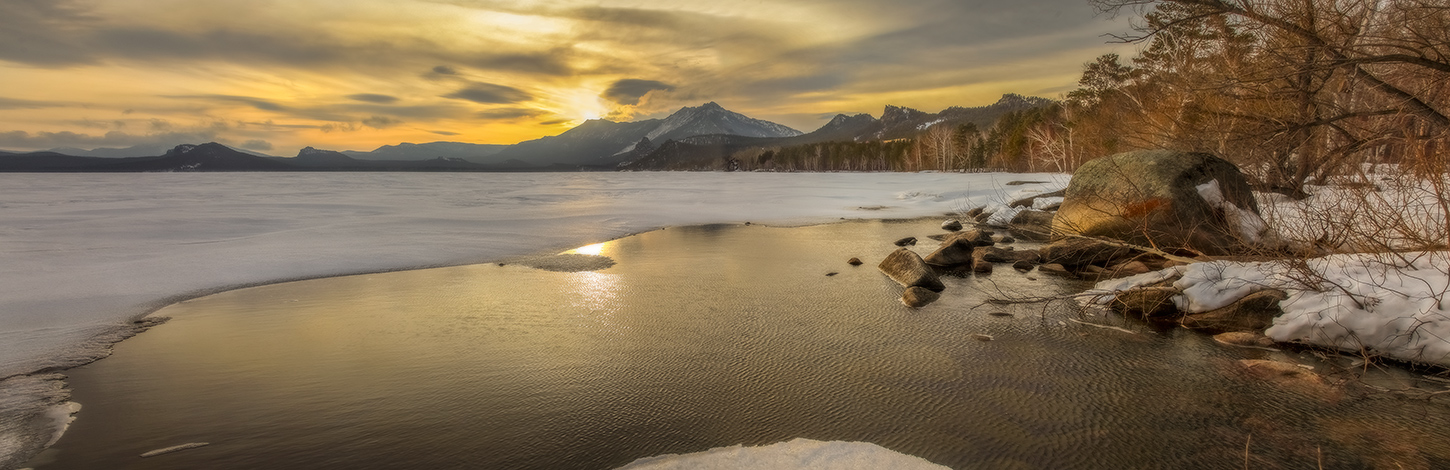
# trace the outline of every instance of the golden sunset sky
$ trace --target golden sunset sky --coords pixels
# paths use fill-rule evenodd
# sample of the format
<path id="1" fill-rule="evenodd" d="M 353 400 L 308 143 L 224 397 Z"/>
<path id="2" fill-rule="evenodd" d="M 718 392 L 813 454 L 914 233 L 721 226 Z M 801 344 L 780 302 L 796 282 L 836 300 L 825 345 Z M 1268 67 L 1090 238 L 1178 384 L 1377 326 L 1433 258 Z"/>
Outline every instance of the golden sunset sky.
<path id="1" fill-rule="evenodd" d="M 1084 62 L 1104 53 L 1133 47 L 1108 43 L 1103 33 L 1126 31 L 1124 20 L 1097 17 L 1085 0 L 835 0 L 715 1 L 237 0 L 0 0 L 0 149 L 92 148 L 216 141 L 269 154 L 291 156 L 303 145 L 335 150 L 370 150 L 384 144 L 439 141 L 508 144 L 562 132 L 588 119 L 633 120 L 667 115 L 678 108 L 714 101 L 731 110 L 810 132 L 838 113 L 879 113 L 890 103 L 935 112 L 948 106 L 986 106 L 1008 92 L 1055 98 L 1074 87 Z"/>

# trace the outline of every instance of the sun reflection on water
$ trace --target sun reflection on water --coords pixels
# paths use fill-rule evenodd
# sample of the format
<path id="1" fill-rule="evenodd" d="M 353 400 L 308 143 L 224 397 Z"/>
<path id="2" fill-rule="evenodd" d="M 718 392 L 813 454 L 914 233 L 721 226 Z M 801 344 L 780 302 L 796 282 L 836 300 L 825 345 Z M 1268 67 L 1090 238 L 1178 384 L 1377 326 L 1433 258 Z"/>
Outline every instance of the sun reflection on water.
<path id="1" fill-rule="evenodd" d="M 568 252 L 570 253 L 574 253 L 590 255 L 600 255 L 603 251 L 606 243 L 598 243 L 577 248 Z"/>
<path id="2" fill-rule="evenodd" d="M 619 275 L 594 272 L 579 272 L 569 274 L 568 284 L 574 299 L 572 303 L 580 319 L 592 323 L 595 328 L 617 334 L 622 333 L 629 329 L 619 316 L 623 309 L 621 295 L 624 285 Z"/>

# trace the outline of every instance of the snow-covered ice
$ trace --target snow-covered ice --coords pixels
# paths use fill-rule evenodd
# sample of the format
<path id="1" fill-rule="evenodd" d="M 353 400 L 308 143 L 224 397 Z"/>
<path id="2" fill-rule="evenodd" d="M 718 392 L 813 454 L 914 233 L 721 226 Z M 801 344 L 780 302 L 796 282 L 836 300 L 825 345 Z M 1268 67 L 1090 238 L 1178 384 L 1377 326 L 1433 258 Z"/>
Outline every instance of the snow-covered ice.
<path id="1" fill-rule="evenodd" d="M 464 264 L 551 253 L 670 225 L 737 222 L 792 224 L 827 222 L 845 218 L 897 218 L 941 215 L 1066 186 L 1068 175 L 862 173 L 668 173 L 201 173 L 115 174 L 0 174 L 0 378 L 51 368 L 73 366 L 106 355 L 109 343 L 124 337 L 128 321 L 182 298 L 242 286 L 296 279 L 433 266 Z M 1024 179 L 1052 182 L 1008 187 L 1002 183 Z"/>
<path id="2" fill-rule="evenodd" d="M 948 468 L 917 457 L 896 452 L 870 443 L 835 441 L 827 442 L 798 438 L 790 441 L 756 447 L 730 446 L 684 455 L 670 454 L 640 459 L 617 470 L 670 470 L 674 469 L 703 470 L 764 470 L 787 469 L 871 470 L 884 469 L 913 470 L 943 470 Z"/>

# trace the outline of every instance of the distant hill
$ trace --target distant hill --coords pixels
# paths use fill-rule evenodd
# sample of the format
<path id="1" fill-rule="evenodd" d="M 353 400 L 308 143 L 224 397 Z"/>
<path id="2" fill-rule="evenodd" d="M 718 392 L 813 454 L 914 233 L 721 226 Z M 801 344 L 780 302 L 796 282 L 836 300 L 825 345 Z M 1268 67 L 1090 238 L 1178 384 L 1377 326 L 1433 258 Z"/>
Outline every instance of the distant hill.
<path id="1" fill-rule="evenodd" d="M 153 144 L 143 144 L 122 148 L 97 148 L 89 150 L 69 147 L 54 148 L 47 151 L 65 155 L 88 157 L 117 158 L 123 158 L 144 157 L 162 155 L 174 148 L 176 144 L 169 144 L 155 143 Z M 226 146 L 234 151 L 255 156 L 270 157 L 270 155 L 249 150 Z"/>
<path id="2" fill-rule="evenodd" d="M 801 135 L 799 131 L 776 123 L 756 119 L 730 111 L 711 101 L 698 107 L 684 107 L 664 119 L 653 119 L 621 123 L 604 120 L 590 120 L 559 135 L 519 143 L 504 149 L 495 155 L 495 159 L 512 159 L 537 165 L 557 165 L 586 167 L 600 169 L 612 169 L 636 155 L 635 148 L 641 141 L 658 142 L 710 134 L 727 134 L 750 138 L 774 138 Z"/>
<path id="3" fill-rule="evenodd" d="M 839 114 L 821 128 L 806 134 L 775 138 L 763 138 L 734 135 L 699 135 L 671 141 L 654 141 L 657 150 L 642 155 L 637 153 L 620 165 L 622 169 L 642 170 L 697 167 L 697 162 L 714 161 L 746 149 L 796 146 L 828 142 L 856 142 L 885 141 L 915 137 L 938 125 L 955 126 L 968 123 L 975 124 L 980 130 L 990 128 L 1000 117 L 1010 112 L 1031 109 L 1051 104 L 1052 100 L 1006 93 L 993 105 L 971 108 L 951 107 L 937 113 L 929 113 L 909 108 L 886 105 L 879 120 L 865 113 L 852 116 Z"/>
<path id="4" fill-rule="evenodd" d="M 1005 114 L 1051 104 L 1052 100 L 1008 94 L 992 105 L 971 108 L 953 107 L 934 113 L 887 105 L 879 119 L 868 114 L 838 115 L 817 130 L 805 134 L 789 127 L 732 112 L 713 102 L 694 107 L 683 107 L 665 118 L 626 122 L 591 120 L 560 134 L 505 146 L 454 142 L 406 143 L 382 146 L 372 151 L 333 151 L 305 147 L 296 157 L 275 157 L 232 148 L 214 142 L 198 145 L 185 144 L 151 154 L 156 156 L 131 155 L 148 147 L 81 149 L 26 153 L 0 152 L 0 171 L 12 172 L 61 171 L 71 172 L 146 171 L 565 171 L 630 169 L 709 168 L 703 163 L 714 162 L 745 149 L 781 148 L 831 142 L 879 142 L 916 137 L 934 126 L 971 123 L 985 130 Z"/>
<path id="5" fill-rule="evenodd" d="M 493 158 L 508 145 L 479 144 L 440 141 L 420 144 L 408 143 L 403 143 L 396 145 L 385 145 L 371 151 L 360 151 L 346 150 L 338 153 L 360 160 L 430 160 L 439 158 L 450 159 L 461 159 L 477 163 L 487 163 L 501 161 Z"/>
<path id="6" fill-rule="evenodd" d="M 269 158 L 246 154 L 217 143 L 208 143 L 199 145 L 184 144 L 175 147 L 160 156 L 122 158 L 67 155 L 48 151 L 0 156 L 0 171 L 11 172 L 176 172 L 199 171 L 282 171 L 293 169 L 287 165 L 273 161 Z"/>

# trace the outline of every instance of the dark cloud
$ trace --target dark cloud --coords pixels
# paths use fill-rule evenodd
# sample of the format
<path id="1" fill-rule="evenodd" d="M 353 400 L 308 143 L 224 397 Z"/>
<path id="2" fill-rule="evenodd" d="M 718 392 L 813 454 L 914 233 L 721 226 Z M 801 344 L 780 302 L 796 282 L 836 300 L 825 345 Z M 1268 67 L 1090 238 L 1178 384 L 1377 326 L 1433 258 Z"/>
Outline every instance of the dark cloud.
<path id="1" fill-rule="evenodd" d="M 390 104 L 400 100 L 396 97 L 388 95 L 367 93 L 362 93 L 358 94 L 347 95 L 346 97 L 350 99 L 365 102 L 383 104 Z"/>
<path id="2" fill-rule="evenodd" d="M 62 107 L 67 106 L 70 104 L 60 102 L 46 101 L 38 101 L 0 97 L 0 110 L 7 109 L 33 109 L 57 107 Z"/>
<path id="3" fill-rule="evenodd" d="M 363 125 L 379 129 L 390 127 L 399 124 L 403 123 L 403 121 L 385 116 L 374 115 L 361 121 Z"/>
<path id="4" fill-rule="evenodd" d="M 271 151 L 274 147 L 270 142 L 259 139 L 251 139 L 240 144 L 239 147 L 250 150 L 261 151 Z"/>
<path id="5" fill-rule="evenodd" d="M 448 136 L 452 136 L 461 135 L 457 132 L 445 131 L 433 130 L 428 130 L 428 132 L 439 135 Z"/>
<path id="6" fill-rule="evenodd" d="M 83 44 L 73 39 L 74 32 L 95 20 L 84 13 L 85 9 L 72 0 L 0 0 L 0 60 L 5 60 L 45 67 L 94 62 L 94 58 Z"/>
<path id="7" fill-rule="evenodd" d="M 549 120 L 539 122 L 540 125 L 550 126 L 554 125 L 563 124 L 570 122 L 570 120 L 566 119 L 555 119 Z"/>
<path id="8" fill-rule="evenodd" d="M 483 119 L 514 119 L 526 117 L 536 117 L 546 114 L 540 110 L 525 108 L 500 108 L 482 111 L 477 113 L 476 117 Z"/>
<path id="9" fill-rule="evenodd" d="M 443 65 L 432 67 L 431 72 L 439 75 L 458 75 L 458 71 L 452 67 Z"/>
<path id="10" fill-rule="evenodd" d="M 165 63 L 180 61 L 214 61 L 238 64 L 287 66 L 315 70 L 321 68 L 351 68 L 360 69 L 401 68 L 422 60 L 464 63 L 480 68 L 515 73 L 564 76 L 574 72 L 567 64 L 568 45 L 530 52 L 461 50 L 417 36 L 381 39 L 363 35 L 336 33 L 306 24 L 293 24 L 293 18 L 268 18 L 271 24 L 240 29 L 229 26 L 186 30 L 118 25 L 94 16 L 92 4 L 75 0 L 0 0 L 0 61 L 54 68 L 122 61 Z M 446 76 L 456 71 L 446 66 L 437 66 L 432 73 Z"/>
<path id="11" fill-rule="evenodd" d="M 272 111 L 285 111 L 287 108 L 279 104 L 259 98 L 235 95 L 204 94 L 202 95 L 164 95 L 161 97 L 176 99 L 191 99 L 245 104 L 261 110 Z"/>
<path id="12" fill-rule="evenodd" d="M 623 79 L 615 82 L 599 96 L 622 105 L 637 105 L 644 95 L 654 90 L 673 91 L 676 87 L 659 81 L 638 79 Z"/>
<path id="13" fill-rule="evenodd" d="M 569 67 L 566 60 L 571 53 L 567 48 L 559 48 L 543 52 L 488 55 L 480 55 L 467 62 L 479 68 L 498 70 L 504 70 L 527 73 L 556 76 L 566 76 L 573 73 L 573 69 Z"/>
<path id="14" fill-rule="evenodd" d="M 476 82 L 465 88 L 443 96 L 448 98 L 465 100 L 483 104 L 509 104 L 527 101 L 532 99 L 531 95 L 519 89 L 502 85 Z"/>

